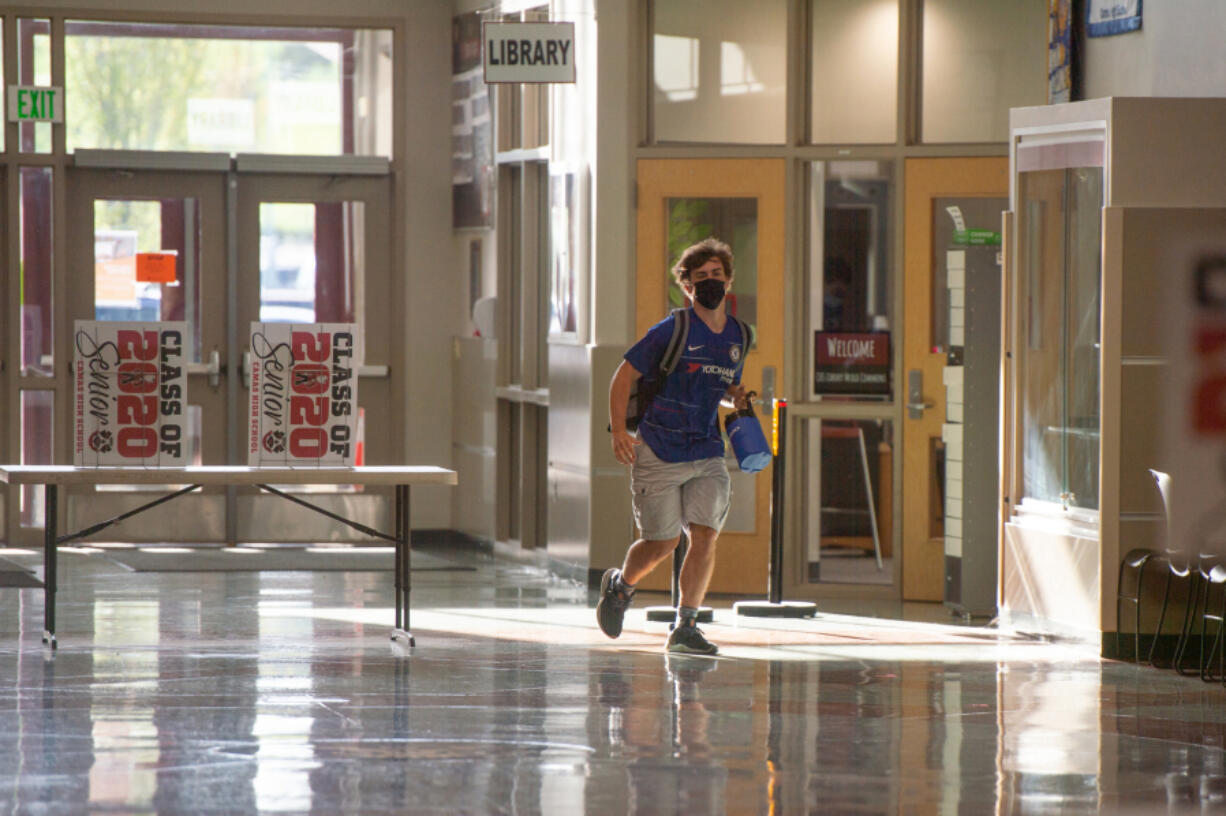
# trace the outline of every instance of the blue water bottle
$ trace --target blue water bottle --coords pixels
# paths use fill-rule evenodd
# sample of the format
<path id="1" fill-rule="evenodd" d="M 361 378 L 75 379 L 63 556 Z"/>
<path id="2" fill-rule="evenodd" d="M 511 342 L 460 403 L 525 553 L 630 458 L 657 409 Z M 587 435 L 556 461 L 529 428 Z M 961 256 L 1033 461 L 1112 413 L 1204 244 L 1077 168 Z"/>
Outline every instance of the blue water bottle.
<path id="1" fill-rule="evenodd" d="M 750 403 L 746 408 L 737 410 L 727 416 L 725 420 L 725 430 L 730 441 L 741 470 L 746 473 L 756 473 L 764 469 L 770 464 L 772 457 L 770 446 Z"/>

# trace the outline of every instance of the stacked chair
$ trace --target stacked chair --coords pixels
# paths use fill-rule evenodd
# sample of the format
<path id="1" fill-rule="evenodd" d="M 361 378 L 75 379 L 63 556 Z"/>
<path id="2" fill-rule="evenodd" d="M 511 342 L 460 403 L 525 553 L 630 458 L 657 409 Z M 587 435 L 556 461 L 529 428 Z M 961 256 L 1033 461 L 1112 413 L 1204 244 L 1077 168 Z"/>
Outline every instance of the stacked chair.
<path id="1" fill-rule="evenodd" d="M 1133 641 L 1133 660 L 1141 663 L 1142 610 L 1146 575 L 1158 570 L 1166 576 L 1161 611 L 1145 659 L 1152 664 L 1167 612 L 1172 584 L 1176 581 L 1190 581 L 1192 571 L 1186 554 L 1183 549 L 1173 544 L 1170 534 L 1170 505 L 1171 477 L 1165 473 L 1150 469 L 1162 497 L 1166 522 L 1164 529 L 1162 549 L 1136 548 L 1125 554 L 1117 578 L 1117 616 L 1116 653 L 1123 658 L 1124 652 L 1121 643 L 1123 632 L 1121 609 L 1126 604 L 1132 605 L 1134 612 Z"/>
<path id="2" fill-rule="evenodd" d="M 1134 661 L 1141 662 L 1142 612 L 1146 576 L 1158 571 L 1165 580 L 1161 606 L 1145 656 L 1146 663 L 1164 668 L 1172 668 L 1184 675 L 1198 674 L 1206 682 L 1226 682 L 1226 563 L 1217 554 L 1202 552 L 1192 556 L 1193 550 L 1173 541 L 1171 534 L 1171 478 L 1168 474 L 1150 469 L 1163 501 L 1166 522 L 1162 549 L 1138 548 L 1125 553 L 1117 580 L 1117 616 L 1122 624 L 1121 607 L 1130 603 L 1134 609 L 1133 646 L 1132 653 Z M 1186 597 L 1181 626 L 1171 662 L 1163 665 L 1157 662 L 1158 646 L 1170 607 L 1173 586 L 1184 586 Z M 1123 625 L 1117 625 L 1116 652 L 1123 658 Z"/>
<path id="3" fill-rule="evenodd" d="M 1180 674 L 1192 674 L 1198 672 L 1202 680 L 1208 682 L 1226 680 L 1226 651 L 1223 647 L 1223 624 L 1226 619 L 1226 567 L 1217 556 L 1203 555 L 1198 558 L 1183 628 L 1174 661 L 1174 667 Z M 1193 641 L 1197 644 L 1198 660 L 1194 666 L 1185 665 L 1185 655 Z M 1199 616 L 1200 621 L 1199 634 L 1193 638 L 1194 621 Z"/>

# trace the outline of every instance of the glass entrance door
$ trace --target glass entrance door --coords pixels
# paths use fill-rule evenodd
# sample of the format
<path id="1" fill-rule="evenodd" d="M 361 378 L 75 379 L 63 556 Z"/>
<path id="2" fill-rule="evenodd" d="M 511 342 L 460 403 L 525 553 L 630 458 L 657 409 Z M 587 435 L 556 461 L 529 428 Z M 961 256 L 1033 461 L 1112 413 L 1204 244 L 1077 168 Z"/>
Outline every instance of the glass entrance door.
<path id="1" fill-rule="evenodd" d="M 201 171 L 164 171 L 74 166 L 67 172 L 65 222 L 68 229 L 65 294 L 68 319 L 57 330 L 57 366 L 64 369 L 72 364 L 76 321 L 184 321 L 188 400 L 184 445 L 188 464 L 225 464 L 228 428 L 225 406 L 236 395 L 235 382 L 223 375 L 227 289 L 225 193 L 225 173 Z M 115 540 L 222 540 L 226 534 L 226 492 L 211 490 L 192 494 L 110 530 Z M 149 488 L 101 488 L 68 490 L 65 521 L 74 528 L 110 518 L 147 500 Z M 55 462 L 72 462 L 73 384 L 69 378 L 55 399 Z M 173 256 L 166 275 L 151 276 L 136 260 L 144 252 Z"/>
<path id="2" fill-rule="evenodd" d="M 237 159 L 237 245 L 236 336 L 243 353 L 242 382 L 247 382 L 251 322 L 357 323 L 360 346 L 365 349 L 364 364 L 358 369 L 359 463 L 375 465 L 403 462 L 402 403 L 393 372 L 403 370 L 402 338 L 405 324 L 394 304 L 403 301 L 402 278 L 391 275 L 391 176 L 316 173 L 306 161 L 298 173 L 270 172 L 258 166 L 259 157 Z M 365 539 L 349 528 L 317 514 L 305 513 L 280 499 L 251 490 L 238 496 L 235 534 L 243 541 L 328 541 Z M 344 486 L 312 488 L 312 503 L 382 530 L 391 526 L 387 502 L 374 489 L 361 492 Z M 246 463 L 245 435 L 231 437 L 233 459 Z M 228 406 L 240 420 L 246 417 L 246 403 Z M 285 486 L 286 491 L 305 491 L 304 486 Z"/>
<path id="3" fill-rule="evenodd" d="M 396 462 L 401 440 L 388 374 L 402 357 L 390 334 L 393 297 L 391 275 L 390 182 L 388 176 L 311 173 L 308 159 L 296 173 L 241 172 L 242 161 L 219 157 L 226 170 L 207 171 L 74 167 L 67 178 L 67 325 L 57 332 L 57 346 L 67 350 L 57 365 L 69 365 L 74 321 L 185 321 L 188 340 L 188 462 L 194 464 L 246 464 L 247 366 L 248 339 L 251 321 L 356 322 L 369 350 L 359 374 L 359 403 L 366 418 L 366 439 L 376 440 L 366 461 L 372 464 Z M 284 516 L 254 493 L 220 489 L 192 494 L 110 529 L 116 541 L 323 541 L 356 539 L 348 527 L 308 512 Z M 147 500 L 137 487 L 69 492 L 65 522 L 75 528 L 116 515 Z M 378 495 L 343 489 L 315 503 L 377 527 L 388 527 Z M 55 394 L 56 461 L 71 462 L 72 382 L 65 377 L 62 394 Z M 136 255 L 147 251 L 174 255 L 173 274 L 157 282 L 137 272 Z"/>

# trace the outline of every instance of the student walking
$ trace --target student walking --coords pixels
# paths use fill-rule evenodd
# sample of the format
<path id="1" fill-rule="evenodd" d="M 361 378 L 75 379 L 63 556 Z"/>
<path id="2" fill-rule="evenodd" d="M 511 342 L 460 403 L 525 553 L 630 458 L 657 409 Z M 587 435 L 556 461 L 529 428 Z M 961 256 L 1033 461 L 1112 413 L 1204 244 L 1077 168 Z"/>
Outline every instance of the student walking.
<path id="1" fill-rule="evenodd" d="M 630 466 L 634 516 L 641 535 L 629 548 L 622 567 L 608 569 L 602 576 L 597 612 L 599 626 L 611 639 L 619 636 L 638 581 L 674 551 L 684 528 L 690 543 L 681 568 L 678 620 L 666 646 L 669 652 L 713 655 L 719 651 L 695 625 L 713 570 L 716 544 L 730 505 L 731 482 L 724 460 L 724 447 L 717 410 L 720 404 L 746 409 L 748 396 L 739 381 L 750 338 L 748 325 L 726 313 L 723 302 L 733 282 L 733 256 L 728 245 L 711 237 L 686 249 L 671 272 L 690 303 L 688 310 L 677 310 L 651 328 L 625 355 L 611 382 L 609 410 L 613 452 L 618 462 Z M 671 368 L 661 366 L 667 351 L 679 349 Z M 628 416 L 628 404 L 637 388 L 636 413 Z"/>

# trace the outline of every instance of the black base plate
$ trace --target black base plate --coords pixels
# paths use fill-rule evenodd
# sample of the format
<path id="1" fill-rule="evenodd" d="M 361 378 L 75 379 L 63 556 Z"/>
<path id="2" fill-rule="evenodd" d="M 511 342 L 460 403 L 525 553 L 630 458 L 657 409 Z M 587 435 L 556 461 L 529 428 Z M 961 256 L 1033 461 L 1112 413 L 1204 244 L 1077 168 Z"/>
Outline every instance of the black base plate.
<path id="1" fill-rule="evenodd" d="M 817 608 L 816 603 L 797 601 L 785 601 L 778 603 L 774 603 L 766 601 L 741 601 L 734 604 L 736 614 L 749 617 L 800 618 L 810 618 L 816 614 Z"/>

